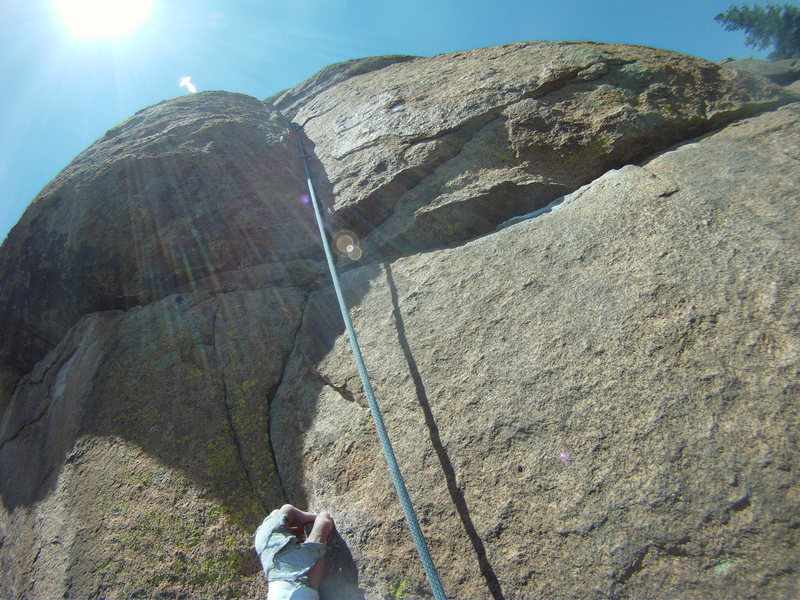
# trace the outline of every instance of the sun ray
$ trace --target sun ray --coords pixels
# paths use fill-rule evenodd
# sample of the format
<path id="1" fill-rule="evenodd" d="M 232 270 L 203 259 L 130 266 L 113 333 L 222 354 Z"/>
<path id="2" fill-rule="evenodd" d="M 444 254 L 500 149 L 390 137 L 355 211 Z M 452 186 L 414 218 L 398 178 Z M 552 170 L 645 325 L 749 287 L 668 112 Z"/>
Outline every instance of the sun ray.
<path id="1" fill-rule="evenodd" d="M 53 0 L 53 6 L 66 26 L 75 37 L 85 39 L 115 39 L 132 32 L 149 18 L 153 8 L 153 0 Z"/>

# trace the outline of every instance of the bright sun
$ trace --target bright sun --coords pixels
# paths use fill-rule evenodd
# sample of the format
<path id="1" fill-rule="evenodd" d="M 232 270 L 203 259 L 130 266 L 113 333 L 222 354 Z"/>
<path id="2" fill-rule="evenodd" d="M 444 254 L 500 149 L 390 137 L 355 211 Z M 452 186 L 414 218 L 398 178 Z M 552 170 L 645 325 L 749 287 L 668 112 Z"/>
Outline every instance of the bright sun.
<path id="1" fill-rule="evenodd" d="M 82 38 L 99 38 L 114 39 L 129 33 L 149 18 L 153 5 L 152 0 L 53 0 L 54 7 L 74 36 Z"/>

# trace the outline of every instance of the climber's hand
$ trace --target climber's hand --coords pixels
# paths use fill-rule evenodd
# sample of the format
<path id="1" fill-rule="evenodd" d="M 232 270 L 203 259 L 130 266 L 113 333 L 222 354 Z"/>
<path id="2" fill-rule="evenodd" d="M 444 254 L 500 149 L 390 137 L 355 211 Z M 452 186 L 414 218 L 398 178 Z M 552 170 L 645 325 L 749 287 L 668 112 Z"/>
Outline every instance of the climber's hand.
<path id="1" fill-rule="evenodd" d="M 305 537 L 305 525 L 314 522 L 317 516 L 316 513 L 304 512 L 289 504 L 285 504 L 278 511 L 286 515 L 286 526 L 289 531 L 299 538 Z"/>

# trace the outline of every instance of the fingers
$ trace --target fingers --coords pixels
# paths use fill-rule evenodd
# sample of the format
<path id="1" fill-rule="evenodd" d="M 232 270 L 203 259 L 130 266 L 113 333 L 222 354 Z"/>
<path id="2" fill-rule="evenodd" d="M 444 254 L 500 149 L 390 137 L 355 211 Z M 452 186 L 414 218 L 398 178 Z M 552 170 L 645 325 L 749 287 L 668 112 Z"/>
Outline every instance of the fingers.
<path id="1" fill-rule="evenodd" d="M 287 515 L 287 526 L 291 528 L 313 522 L 317 516 L 315 513 L 305 512 L 298 509 L 292 505 L 288 504 L 284 504 L 278 511 L 286 515 Z"/>
<path id="2" fill-rule="evenodd" d="M 313 527 L 307 539 L 310 542 L 325 543 L 327 540 L 333 528 L 334 524 L 333 520 L 329 512 L 325 511 L 319 514 L 314 521 Z"/>
<path id="3" fill-rule="evenodd" d="M 299 538 L 305 538 L 305 528 L 301 525 L 295 525 L 293 526 L 287 526 L 288 531 L 294 535 Z"/>
<path id="4" fill-rule="evenodd" d="M 334 526 L 334 522 L 329 512 L 325 511 L 318 515 L 314 513 L 302 511 L 289 504 L 285 504 L 278 511 L 286 515 L 286 527 L 290 532 L 298 537 L 302 538 L 305 532 L 304 525 L 313 522 L 313 526 L 310 533 L 306 541 L 322 543 L 326 542 Z"/>
<path id="5" fill-rule="evenodd" d="M 329 512 L 323 510 L 314 521 L 314 525 L 306 541 L 310 542 L 325 543 L 333 529 L 334 523 L 332 518 Z M 325 574 L 326 558 L 324 555 L 308 573 L 309 584 L 314 589 L 318 589 Z"/>

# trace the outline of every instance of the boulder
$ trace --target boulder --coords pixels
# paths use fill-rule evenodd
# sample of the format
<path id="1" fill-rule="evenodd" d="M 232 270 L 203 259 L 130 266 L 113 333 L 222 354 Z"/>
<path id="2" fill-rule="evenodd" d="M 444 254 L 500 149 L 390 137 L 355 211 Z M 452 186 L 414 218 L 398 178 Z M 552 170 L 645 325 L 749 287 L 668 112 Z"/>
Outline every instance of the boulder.
<path id="1" fill-rule="evenodd" d="M 320 93 L 335 85 L 352 77 L 378 70 L 393 64 L 415 60 L 420 57 L 405 55 L 389 55 L 354 59 L 333 64 L 324 68 L 311 77 L 295 87 L 280 92 L 264 100 L 283 112 L 294 112 Z"/>
<path id="2" fill-rule="evenodd" d="M 101 310 L 125 309 L 165 297 L 180 287 L 202 279 L 210 283 L 221 273 L 251 266 L 319 257 L 318 235 L 309 206 L 299 201 L 305 186 L 295 141 L 283 116 L 254 98 L 223 92 L 205 92 L 165 101 L 141 111 L 109 132 L 74 160 L 37 197 L 4 242 L 0 254 L 0 320 L 4 334 L 0 340 L 0 361 L 26 374 L 82 315 Z"/>
<path id="3" fill-rule="evenodd" d="M 336 224 L 360 237 L 364 260 L 371 261 L 459 243 L 491 231 L 510 216 L 532 211 L 596 178 L 608 169 L 634 162 L 749 113 L 787 102 L 787 94 L 763 78 L 667 51 L 611 44 L 532 42 L 481 49 L 400 63 L 345 80 L 310 97 L 298 110 L 288 106 L 285 114 L 302 125 L 321 168 L 315 173 L 320 195 L 335 213 Z"/>
<path id="4" fill-rule="evenodd" d="M 800 79 L 800 58 L 793 58 L 773 61 L 758 60 L 754 59 L 730 60 L 726 60 L 721 63 L 727 68 L 731 68 L 740 71 L 761 76 L 766 78 L 777 84 L 786 86 Z"/>
<path id="5" fill-rule="evenodd" d="M 354 269 L 342 277 L 353 319 L 389 433 L 448 596 L 460 598 L 718 598 L 797 597 L 800 562 L 795 549 L 799 508 L 798 398 L 800 394 L 800 206 L 796 200 L 800 168 L 800 103 L 731 125 L 704 139 L 683 145 L 641 164 L 611 171 L 567 197 L 559 209 L 460 246 Z M 366 597 L 427 597 L 427 587 L 382 457 L 331 291 L 313 293 L 285 375 L 271 407 L 271 431 L 279 471 L 288 497 L 332 512 L 353 553 Z"/>
<path id="6" fill-rule="evenodd" d="M 797 81 L 793 83 L 786 86 L 785 85 L 785 90 L 790 93 L 796 96 L 800 96 L 800 81 Z"/>

